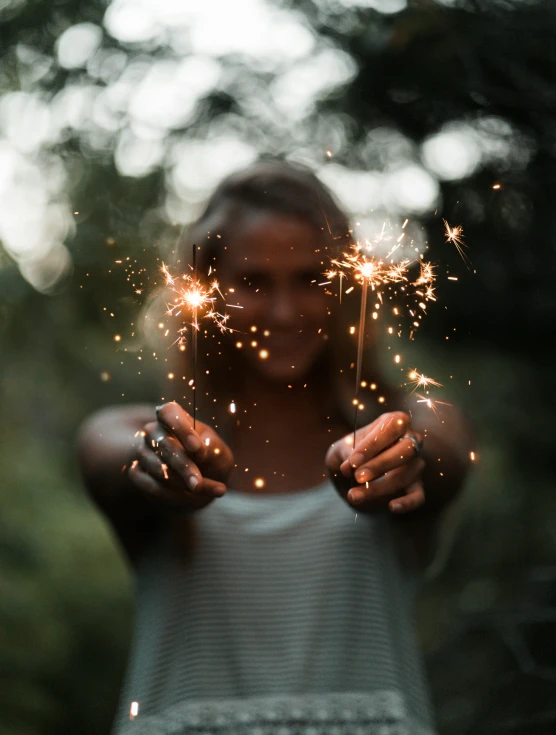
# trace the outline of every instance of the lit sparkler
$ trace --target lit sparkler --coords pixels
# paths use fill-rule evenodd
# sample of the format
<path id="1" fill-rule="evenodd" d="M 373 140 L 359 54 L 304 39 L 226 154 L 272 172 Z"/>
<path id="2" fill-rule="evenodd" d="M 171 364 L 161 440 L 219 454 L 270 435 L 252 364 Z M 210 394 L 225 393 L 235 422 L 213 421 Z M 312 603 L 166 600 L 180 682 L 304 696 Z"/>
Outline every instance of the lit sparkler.
<path id="1" fill-rule="evenodd" d="M 438 406 L 443 405 L 447 406 L 451 406 L 452 404 L 446 402 L 430 399 L 429 397 L 418 394 L 416 394 L 417 398 L 417 403 L 425 403 L 431 410 L 438 419 L 439 417 L 439 411 Z"/>
<path id="2" fill-rule="evenodd" d="M 361 294 L 355 383 L 355 396 L 353 403 L 355 408 L 354 423 L 354 441 L 360 403 L 359 398 L 361 383 L 362 364 L 369 289 L 377 294 L 377 300 L 383 304 L 383 289 L 393 284 L 409 284 L 419 288 L 414 292 L 420 297 L 419 307 L 425 311 L 425 301 L 436 300 L 433 284 L 435 280 L 434 267 L 431 263 L 420 261 L 420 272 L 418 278 L 410 284 L 409 271 L 412 262 L 407 258 L 395 264 L 387 261 L 399 246 L 402 236 L 398 237 L 394 246 L 382 260 L 371 253 L 374 248 L 394 239 L 385 222 L 380 232 L 372 242 L 356 243 L 352 245 L 350 250 L 337 259 L 331 261 L 332 268 L 325 274 L 328 279 L 340 277 L 340 297 L 342 290 L 342 279 L 350 274 L 361 286 Z M 372 318 L 377 318 L 379 314 L 375 311 Z M 401 285 L 400 290 L 405 292 L 405 285 Z M 352 287 L 345 291 L 346 295 L 351 291 Z M 413 326 L 419 326 L 418 322 L 414 321 Z M 398 310 L 394 308 L 394 313 L 398 315 Z M 410 314 L 414 317 L 414 312 L 410 309 Z M 428 379 L 431 385 L 436 383 Z M 419 376 L 420 380 L 426 376 Z M 420 382 L 417 387 L 424 384 Z"/>
<path id="3" fill-rule="evenodd" d="M 444 219 L 445 232 L 446 242 L 450 242 L 453 243 L 468 269 L 471 262 L 464 250 L 467 246 L 463 241 L 463 228 L 461 225 L 453 227 L 450 227 L 449 223 Z"/>
<path id="4" fill-rule="evenodd" d="M 399 283 L 408 280 L 408 268 L 410 261 L 406 260 L 396 264 L 390 264 L 371 254 L 374 246 L 391 238 L 385 224 L 374 242 L 357 243 L 351 246 L 351 252 L 343 253 L 341 259 L 332 261 L 333 270 L 328 271 L 327 277 L 331 279 L 338 276 L 342 286 L 342 279 L 350 273 L 361 286 L 361 295 L 356 366 L 356 372 L 355 397 L 353 402 L 355 407 L 354 424 L 354 441 L 360 403 L 359 399 L 361 380 L 364 341 L 367 312 L 368 290 L 377 291 L 378 300 L 382 301 L 381 287 L 391 283 Z"/>
<path id="5" fill-rule="evenodd" d="M 166 279 L 166 285 L 173 291 L 174 297 L 167 311 L 168 315 L 180 315 L 184 310 L 191 314 L 192 319 L 189 325 L 192 337 L 193 373 L 192 387 L 193 395 L 193 423 L 195 429 L 196 421 L 196 399 L 197 347 L 197 340 L 199 329 L 199 318 L 208 318 L 223 332 L 228 330 L 227 323 L 229 316 L 218 312 L 215 308 L 217 294 L 224 298 L 216 278 L 208 285 L 204 285 L 199 281 L 197 269 L 197 247 L 194 243 L 191 269 L 192 273 L 178 276 L 172 276 L 167 266 L 162 263 L 162 271 Z M 182 346 L 185 342 L 185 334 L 188 328 L 185 326 L 178 330 L 178 341 Z"/>
<path id="6" fill-rule="evenodd" d="M 414 385 L 414 389 L 410 393 L 414 393 L 417 389 L 422 388 L 426 389 L 430 386 L 441 387 L 443 385 L 433 379 L 428 377 L 423 374 L 418 373 L 415 369 L 409 370 L 408 377 L 409 381 Z"/>

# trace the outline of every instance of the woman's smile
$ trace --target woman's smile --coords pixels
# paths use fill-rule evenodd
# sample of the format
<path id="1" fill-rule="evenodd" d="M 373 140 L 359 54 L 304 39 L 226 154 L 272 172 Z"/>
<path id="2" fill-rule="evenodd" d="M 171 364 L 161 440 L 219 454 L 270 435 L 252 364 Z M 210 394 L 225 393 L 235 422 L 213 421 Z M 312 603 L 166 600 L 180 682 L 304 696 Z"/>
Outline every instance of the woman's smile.
<path id="1" fill-rule="evenodd" d="M 219 263 L 219 271 L 224 285 L 232 289 L 243 309 L 234 311 L 230 326 L 241 333 L 253 335 L 250 341 L 255 349 L 241 351 L 242 358 L 255 370 L 271 381 L 288 381 L 306 376 L 323 350 L 328 319 L 327 297 L 323 289 L 316 284 L 318 274 L 323 268 L 319 254 L 319 234 L 312 225 L 298 219 L 266 212 L 255 212 L 237 225 L 233 239 Z"/>

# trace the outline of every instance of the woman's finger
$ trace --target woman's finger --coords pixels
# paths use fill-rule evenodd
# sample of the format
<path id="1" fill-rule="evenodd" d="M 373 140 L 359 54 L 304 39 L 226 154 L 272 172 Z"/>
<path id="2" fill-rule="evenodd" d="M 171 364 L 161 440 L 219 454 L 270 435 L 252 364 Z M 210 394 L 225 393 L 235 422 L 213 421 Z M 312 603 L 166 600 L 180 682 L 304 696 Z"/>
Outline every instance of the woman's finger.
<path id="1" fill-rule="evenodd" d="M 418 479 L 424 467 L 424 461 L 417 458 L 411 462 L 388 472 L 375 480 L 366 483 L 350 490 L 347 495 L 347 499 L 354 505 L 363 507 L 366 502 L 372 502 L 373 506 L 380 505 L 386 506 L 389 501 L 397 497 Z"/>
<path id="2" fill-rule="evenodd" d="M 168 479 L 168 467 L 159 456 L 158 456 L 144 444 L 142 444 L 137 448 L 135 453 L 140 467 L 152 477 L 159 482 L 163 482 Z"/>
<path id="3" fill-rule="evenodd" d="M 156 409 L 157 417 L 158 421 L 168 429 L 176 437 L 188 454 L 194 457 L 196 461 L 200 461 L 205 457 L 206 451 L 206 446 L 197 432 L 193 427 L 193 419 L 177 402 L 173 401 L 166 404 Z"/>
<path id="4" fill-rule="evenodd" d="M 233 456 L 229 447 L 225 444 L 217 433 L 210 427 L 202 424 L 199 428 L 199 435 L 205 448 L 202 456 L 196 455 L 196 461 L 204 477 L 209 474 L 211 478 L 226 483 L 233 467 Z"/>
<path id="5" fill-rule="evenodd" d="M 391 501 L 388 505 L 390 511 L 397 514 L 402 514 L 416 510 L 424 504 L 426 499 L 422 481 L 418 480 L 410 485 L 407 489 L 405 495 Z"/>
<path id="6" fill-rule="evenodd" d="M 325 462 L 326 468 L 333 474 L 341 473 L 346 477 L 351 477 L 352 469 L 347 460 L 352 452 L 353 436 L 348 435 L 333 443 L 329 448 L 326 455 Z"/>
<path id="7" fill-rule="evenodd" d="M 222 497 L 226 493 L 227 489 L 224 483 L 207 478 L 203 477 L 202 481 L 197 490 L 197 494 L 207 494 L 213 497 Z"/>
<path id="8" fill-rule="evenodd" d="M 399 411 L 384 414 L 372 424 L 365 436 L 359 441 L 358 439 L 349 458 L 349 462 L 352 468 L 356 469 L 376 456 L 392 445 L 401 437 L 405 434 L 410 422 L 410 418 L 406 413 Z"/>
<path id="9" fill-rule="evenodd" d="M 202 493 L 193 493 L 186 490 L 182 493 L 177 492 L 159 482 L 144 470 L 139 464 L 138 460 L 134 460 L 128 471 L 128 476 L 138 490 L 152 500 L 162 503 L 167 507 L 173 507 L 177 509 L 197 510 L 206 506 L 216 497 L 223 495 L 226 489 L 220 486 L 219 491 L 215 493 L 216 483 L 212 486 L 207 486 L 206 491 Z"/>
<path id="10" fill-rule="evenodd" d="M 158 423 L 153 423 L 145 425 L 145 446 L 161 458 L 163 463 L 179 475 L 185 482 L 191 491 L 195 491 L 202 479 L 202 475 L 195 463 L 186 455 L 177 440 L 172 436 L 167 433 L 167 429 L 162 425 Z"/>
<path id="11" fill-rule="evenodd" d="M 233 456 L 230 449 L 214 430 L 201 422 L 197 422 L 197 429 L 193 429 L 193 419 L 177 402 L 171 402 L 157 409 L 157 415 L 160 423 L 172 433 L 183 447 L 185 451 L 194 461 L 204 474 L 208 474 L 215 480 L 226 482 L 233 466 Z"/>
<path id="12" fill-rule="evenodd" d="M 139 461 L 135 460 L 128 469 L 128 475 L 130 479 L 137 488 L 148 495 L 159 498 L 166 495 L 164 487 L 153 477 L 148 473 L 139 465 Z"/>
<path id="13" fill-rule="evenodd" d="M 411 437 L 404 435 L 394 444 L 369 461 L 363 464 L 355 470 L 354 475 L 358 483 L 365 483 L 377 478 L 399 466 L 406 464 L 412 461 L 417 457 L 415 443 Z M 422 439 L 416 434 L 418 440 Z"/>

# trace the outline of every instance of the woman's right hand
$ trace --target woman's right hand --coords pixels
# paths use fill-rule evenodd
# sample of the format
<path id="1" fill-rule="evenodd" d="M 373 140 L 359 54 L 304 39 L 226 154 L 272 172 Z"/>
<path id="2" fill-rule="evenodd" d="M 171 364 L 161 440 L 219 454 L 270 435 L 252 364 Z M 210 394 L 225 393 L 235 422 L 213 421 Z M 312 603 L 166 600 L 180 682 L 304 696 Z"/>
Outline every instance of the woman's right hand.
<path id="1" fill-rule="evenodd" d="M 147 497 L 162 505 L 182 510 L 196 510 L 204 507 L 215 499 L 225 494 L 227 482 L 233 466 L 233 455 L 229 448 L 212 428 L 198 421 L 194 431 L 192 418 L 177 402 L 170 402 L 156 409 L 157 420 L 145 424 L 139 435 L 140 440 L 135 453 L 135 458 L 128 470 L 128 475 L 133 485 Z"/>

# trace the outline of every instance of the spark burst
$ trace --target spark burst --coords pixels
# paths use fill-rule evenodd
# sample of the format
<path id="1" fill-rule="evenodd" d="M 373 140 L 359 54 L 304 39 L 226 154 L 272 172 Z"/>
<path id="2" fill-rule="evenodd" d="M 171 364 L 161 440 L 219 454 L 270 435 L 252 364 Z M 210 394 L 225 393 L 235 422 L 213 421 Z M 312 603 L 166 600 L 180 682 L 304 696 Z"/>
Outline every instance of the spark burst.
<path id="1" fill-rule="evenodd" d="M 353 403 L 355 407 L 354 424 L 354 442 L 360 404 L 359 400 L 361 381 L 365 329 L 367 314 L 367 305 L 369 289 L 377 294 L 378 302 L 383 303 L 383 289 L 392 284 L 409 284 L 409 269 L 412 262 L 407 258 L 396 264 L 387 261 L 399 246 L 401 236 L 383 260 L 373 255 L 374 248 L 393 239 L 390 228 L 384 223 L 381 230 L 372 242 L 367 240 L 353 244 L 348 252 L 342 253 L 341 258 L 330 261 L 332 267 L 325 275 L 330 280 L 336 277 L 340 277 L 340 300 L 342 291 L 342 279 L 351 275 L 361 287 L 361 297 L 356 368 L 355 397 Z M 420 276 L 410 285 L 417 286 L 426 286 L 425 290 L 415 291 L 424 301 L 435 300 L 433 284 L 435 277 L 433 264 L 420 261 Z M 372 318 L 377 318 L 376 310 Z M 419 305 L 424 309 L 424 302 Z"/>
<path id="2" fill-rule="evenodd" d="M 189 325 L 192 335 L 193 379 L 191 383 L 193 395 L 193 424 L 195 430 L 196 424 L 196 400 L 197 350 L 197 338 L 199 330 L 199 317 L 210 319 L 223 332 L 229 330 L 226 324 L 230 316 L 217 312 L 214 305 L 217 300 L 217 294 L 224 298 L 216 278 L 209 285 L 203 285 L 198 278 L 197 265 L 197 246 L 193 244 L 193 261 L 191 267 L 192 273 L 173 276 L 166 265 L 162 263 L 162 271 L 166 280 L 166 286 L 172 290 L 174 297 L 167 309 L 167 315 L 178 316 L 184 311 L 192 316 Z M 178 330 L 178 337 L 177 342 L 181 345 L 185 344 L 185 334 L 188 329 L 187 325 Z"/>
<path id="3" fill-rule="evenodd" d="M 162 263 L 162 271 L 165 277 L 167 286 L 172 290 L 174 297 L 171 304 L 167 305 L 167 315 L 179 316 L 184 310 L 190 312 L 192 316 L 190 326 L 194 331 L 199 332 L 199 314 L 202 314 L 201 318 L 211 319 L 221 332 L 230 331 L 227 325 L 229 315 L 219 313 L 214 307 L 217 298 L 215 293 L 223 297 L 217 280 L 212 281 L 208 286 L 203 286 L 198 280 L 196 275 L 184 274 L 172 277 L 167 266 Z M 184 326 L 178 330 L 179 337 L 177 342 L 181 343 L 185 342 L 185 337 L 188 327 Z"/>
<path id="4" fill-rule="evenodd" d="M 442 405 L 447 406 L 451 406 L 452 404 L 446 402 L 430 399 L 429 397 L 418 394 L 416 394 L 417 398 L 417 403 L 425 403 L 429 407 L 436 417 L 436 418 L 440 419 L 438 406 Z"/>
<path id="5" fill-rule="evenodd" d="M 464 263 L 469 269 L 471 262 L 464 250 L 467 246 L 463 241 L 463 228 L 461 225 L 453 227 L 450 226 L 447 220 L 443 219 L 445 231 L 446 242 L 450 242 L 454 244 Z"/>
<path id="6" fill-rule="evenodd" d="M 421 388 L 427 389 L 429 386 L 442 387 L 442 384 L 438 382 L 433 379 L 428 377 L 423 374 L 418 373 L 416 369 L 409 370 L 408 377 L 410 383 L 414 385 L 414 389 L 410 392 L 413 393 L 418 389 Z"/>

